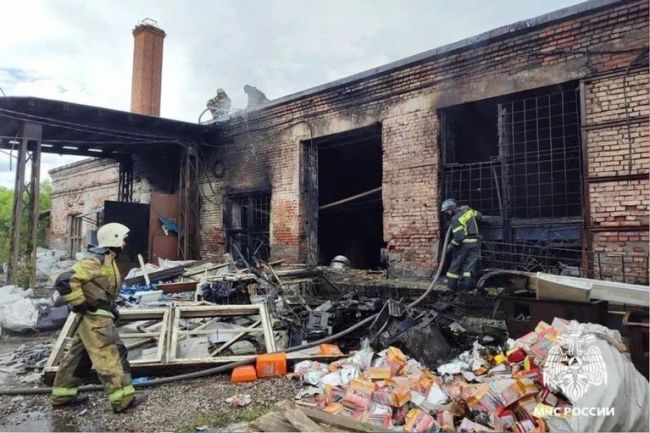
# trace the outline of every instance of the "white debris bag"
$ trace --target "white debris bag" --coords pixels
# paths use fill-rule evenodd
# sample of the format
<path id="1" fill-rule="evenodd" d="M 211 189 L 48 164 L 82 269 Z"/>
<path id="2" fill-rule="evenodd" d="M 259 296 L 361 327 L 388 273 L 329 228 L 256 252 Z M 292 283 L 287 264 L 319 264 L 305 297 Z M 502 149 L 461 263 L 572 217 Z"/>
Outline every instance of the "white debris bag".
<path id="1" fill-rule="evenodd" d="M 582 345 L 576 356 L 579 362 L 574 364 L 573 372 L 571 366 L 559 362 L 553 351 L 549 351 L 543 367 L 547 386 L 561 390 L 570 401 L 573 407 L 571 413 L 566 416 L 550 416 L 546 418 L 550 431 L 563 431 L 580 432 L 649 431 L 649 383 L 642 374 L 637 371 L 627 354 L 620 351 L 624 346 L 619 332 L 596 324 L 579 324 L 572 322 L 573 326 L 579 325 L 582 329 L 575 328 L 571 329 L 566 325 L 562 328 L 558 320 L 552 323 L 562 330 L 560 346 L 565 349 L 572 345 Z M 555 376 L 547 376 L 546 369 L 551 369 Z M 547 377 L 552 383 L 548 384 Z"/>
<path id="2" fill-rule="evenodd" d="M 31 294 L 31 290 L 25 290 L 19 287 L 13 286 L 5 286 L 0 288 L 0 327 L 13 331 L 22 331 L 34 328 L 38 320 L 39 313 L 37 308 L 29 297 Z"/>
<path id="3" fill-rule="evenodd" d="M 65 250 L 52 250 L 41 248 L 39 247 L 37 251 L 36 276 L 39 281 L 44 281 L 48 279 L 52 273 L 57 270 L 66 269 L 59 267 L 59 263 L 67 253 Z"/>

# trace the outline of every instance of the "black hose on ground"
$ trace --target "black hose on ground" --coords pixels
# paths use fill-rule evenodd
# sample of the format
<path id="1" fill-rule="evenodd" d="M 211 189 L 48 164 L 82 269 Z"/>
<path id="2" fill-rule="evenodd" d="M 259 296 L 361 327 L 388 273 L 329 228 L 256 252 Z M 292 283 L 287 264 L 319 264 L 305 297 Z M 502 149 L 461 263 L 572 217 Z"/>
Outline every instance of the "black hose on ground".
<path id="1" fill-rule="evenodd" d="M 204 377 L 229 371 L 237 367 L 247 365 L 255 361 L 257 355 L 252 355 L 247 359 L 199 371 L 155 379 L 145 382 L 134 384 L 135 388 L 144 388 Z M 347 335 L 368 324 L 376 318 L 378 314 L 376 313 L 352 326 L 344 330 L 330 336 L 299 346 L 287 348 L 284 352 L 290 353 L 310 348 L 333 341 Z M 421 296 L 413 302 L 408 305 L 407 308 L 413 308 L 423 301 L 430 293 L 440 276 L 445 260 L 450 233 L 450 227 L 446 233 L 441 255 L 437 271 L 429 286 Z M 0 389 L 0 395 L 24 395 L 47 394 L 52 392 L 52 387 L 44 387 L 40 388 L 28 388 Z M 86 385 L 78 388 L 80 392 L 100 391 L 104 389 L 102 385 Z"/>

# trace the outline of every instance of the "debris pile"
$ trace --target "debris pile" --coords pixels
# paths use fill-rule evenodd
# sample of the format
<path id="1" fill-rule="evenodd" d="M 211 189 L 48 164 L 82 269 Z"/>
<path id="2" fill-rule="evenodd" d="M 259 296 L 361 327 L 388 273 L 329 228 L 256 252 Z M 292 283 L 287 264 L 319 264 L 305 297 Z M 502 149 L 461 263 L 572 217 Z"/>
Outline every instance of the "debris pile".
<path id="1" fill-rule="evenodd" d="M 35 328 L 39 317 L 39 308 L 38 310 L 39 301 L 30 299 L 33 293 L 32 289 L 26 290 L 19 287 L 9 285 L 0 288 L 0 333 L 2 329 L 19 332 Z"/>
<path id="2" fill-rule="evenodd" d="M 5 383 L 16 379 L 20 382 L 25 383 L 34 383 L 39 382 L 42 376 L 41 372 L 45 365 L 52 349 L 51 344 L 34 344 L 30 345 L 21 345 L 18 349 L 0 354 L 0 383 Z"/>
<path id="3" fill-rule="evenodd" d="M 52 250 L 39 247 L 37 249 L 36 275 L 37 281 L 47 281 L 49 278 L 52 282 L 52 276 L 57 275 L 61 272 L 70 268 L 74 265 L 75 260 L 67 260 L 66 257 L 70 254 L 65 250 L 58 250 L 56 249 Z"/>
<path id="4" fill-rule="evenodd" d="M 568 338 L 574 332 L 567 321 L 554 319 L 552 326 L 541 321 L 534 331 L 515 341 L 510 339 L 503 347 L 496 346 L 486 347 L 475 342 L 473 348 L 447 363 L 441 365 L 433 372 L 394 346 L 376 353 L 368 346 L 348 358 L 325 364 L 314 361 L 303 361 L 295 365 L 294 373 L 306 386 L 299 392 L 297 405 L 318 410 L 333 416 L 347 418 L 343 424 L 350 426 L 350 421 L 361 423 L 356 427 L 362 430 L 364 425 L 388 430 L 425 432 L 432 431 L 511 431 L 519 433 L 543 432 L 548 430 L 547 422 L 559 414 L 572 414 L 572 406 L 578 399 L 574 389 L 559 377 L 568 368 L 562 364 L 566 352 L 559 351 L 560 343 L 581 344 Z M 562 350 L 573 350 L 568 346 Z"/>

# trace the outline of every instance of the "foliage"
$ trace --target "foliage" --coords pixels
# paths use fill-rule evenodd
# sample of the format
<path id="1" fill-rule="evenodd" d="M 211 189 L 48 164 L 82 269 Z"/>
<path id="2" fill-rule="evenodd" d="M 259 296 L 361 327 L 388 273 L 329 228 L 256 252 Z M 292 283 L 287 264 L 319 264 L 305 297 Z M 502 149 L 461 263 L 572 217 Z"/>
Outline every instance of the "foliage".
<path id="1" fill-rule="evenodd" d="M 9 256 L 9 251 L 10 243 L 9 236 L 11 225 L 14 195 L 14 191 L 5 187 L 0 187 L 0 263 L 8 262 Z M 49 181 L 45 181 L 40 184 L 39 205 L 39 213 L 49 210 L 51 202 L 51 186 Z M 47 240 L 46 238 L 49 225 L 49 218 L 39 219 L 37 235 L 37 245 L 45 248 Z M 27 231 L 28 221 L 23 217 L 22 226 L 23 230 Z"/>

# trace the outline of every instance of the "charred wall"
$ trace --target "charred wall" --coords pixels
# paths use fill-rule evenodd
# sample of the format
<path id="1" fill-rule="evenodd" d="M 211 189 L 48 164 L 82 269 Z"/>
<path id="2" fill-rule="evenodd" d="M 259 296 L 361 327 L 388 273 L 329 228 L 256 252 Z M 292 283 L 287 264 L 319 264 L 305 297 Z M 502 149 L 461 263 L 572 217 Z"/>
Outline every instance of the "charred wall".
<path id="1" fill-rule="evenodd" d="M 203 254 L 208 257 L 225 251 L 223 235 L 223 199 L 231 191 L 270 189 L 272 214 L 270 232 L 271 256 L 296 261 L 309 259 L 311 214 L 306 203 L 310 197 L 305 181 L 304 145 L 313 139 L 379 123 L 382 127 L 383 172 L 382 189 L 384 241 L 387 245 L 392 275 L 430 275 L 435 265 L 440 231 L 437 208 L 441 200 L 439 184 L 439 133 L 438 110 L 445 107 L 580 80 L 606 87 L 624 81 L 630 89 L 647 78 L 647 62 L 630 67 L 642 50 L 647 50 L 648 4 L 642 1 L 616 3 L 529 26 L 521 23 L 495 30 L 478 42 L 442 52 L 377 73 L 325 87 L 318 91 L 297 95 L 230 119 L 215 158 L 222 162 L 224 173 L 218 178 L 208 174 L 203 185 L 211 199 L 202 208 Z M 584 145 L 589 152 L 588 158 L 605 161 L 610 155 L 599 156 L 599 148 L 608 148 L 603 128 L 588 132 Z M 619 113 L 624 103 L 622 93 L 616 93 L 617 102 L 605 104 L 587 96 L 585 112 Z M 633 211 L 620 204 L 624 219 L 647 231 L 647 222 L 633 215 L 647 208 L 648 198 L 643 196 Z M 642 184 L 648 180 L 643 150 L 633 153 L 635 173 L 643 173 L 647 179 L 634 180 Z M 640 89 L 626 100 L 638 104 L 639 115 L 647 110 L 648 102 Z M 594 190 L 587 209 L 591 215 L 603 214 L 603 209 Z M 632 124 L 631 139 L 642 144 L 646 133 L 636 127 L 637 123 Z M 599 235 L 587 240 L 585 246 L 607 245 L 607 238 Z M 609 127 L 613 132 L 627 124 Z M 590 160 L 590 171 L 596 167 Z"/>

